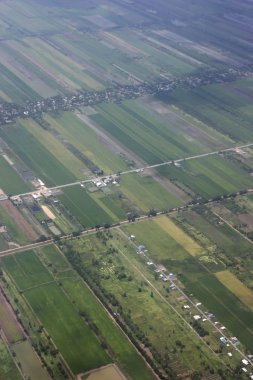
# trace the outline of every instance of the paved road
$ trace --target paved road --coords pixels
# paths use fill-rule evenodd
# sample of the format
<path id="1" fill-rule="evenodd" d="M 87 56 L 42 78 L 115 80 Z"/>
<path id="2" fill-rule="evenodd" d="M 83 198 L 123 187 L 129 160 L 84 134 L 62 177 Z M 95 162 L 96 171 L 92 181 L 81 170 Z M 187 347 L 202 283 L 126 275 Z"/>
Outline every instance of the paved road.
<path id="1" fill-rule="evenodd" d="M 111 225 L 110 228 L 117 228 L 124 225 L 129 224 L 133 224 L 150 219 L 160 215 L 170 215 L 184 209 L 192 208 L 197 206 L 201 203 L 191 203 L 186 205 L 185 205 L 174 208 L 167 212 L 161 211 L 156 213 L 156 215 L 154 216 L 143 215 L 136 217 L 134 221 L 124 220 L 119 222 L 114 225 Z M 32 243 L 30 244 L 6 250 L 0 251 L 0 257 L 9 255 L 17 253 L 21 253 L 28 250 L 37 248 L 52 244 L 55 240 L 51 238 L 45 241 Z M 65 240 L 69 240 L 83 236 L 89 234 L 93 234 L 97 232 L 96 228 L 93 227 L 86 230 L 84 230 L 76 237 L 71 234 L 67 234 L 59 238 L 63 241 Z M 202 205 L 215 203 L 218 201 L 215 199 L 210 199 L 200 204 Z M 249 188 L 251 189 L 247 189 L 243 195 L 253 192 L 253 188 Z M 106 229 L 106 228 L 102 226 L 98 229 L 102 231 Z M 239 191 L 234 195 L 240 195 Z M 250 241 L 250 240 L 242 234 L 241 235 L 246 238 Z M 229 200 L 229 197 L 225 198 Z M 221 218 L 218 214 L 216 215 Z M 234 229 L 238 232 L 240 231 Z"/>
<path id="2" fill-rule="evenodd" d="M 103 178 L 104 179 L 108 179 L 119 174 L 124 175 L 141 172 L 148 169 L 151 169 L 182 162 L 197 159 L 206 157 L 219 154 L 237 150 L 242 149 L 253 146 L 253 143 L 250 143 L 242 145 L 228 148 L 211 152 L 201 154 L 164 162 L 152 165 L 149 165 L 134 169 L 130 170 L 103 176 L 91 178 L 92 179 L 81 180 L 70 183 L 52 187 L 47 189 L 49 191 L 60 189 L 93 182 Z M 18 196 L 32 195 L 39 192 L 35 190 L 35 191 L 19 194 L 15 195 Z"/>

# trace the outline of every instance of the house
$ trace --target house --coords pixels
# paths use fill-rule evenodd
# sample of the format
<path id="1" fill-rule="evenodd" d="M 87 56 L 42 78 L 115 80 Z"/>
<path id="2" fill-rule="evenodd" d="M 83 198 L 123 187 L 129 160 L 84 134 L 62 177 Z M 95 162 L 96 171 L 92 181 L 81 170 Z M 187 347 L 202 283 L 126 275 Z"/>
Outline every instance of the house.
<path id="1" fill-rule="evenodd" d="M 249 363 L 246 359 L 242 359 L 242 363 L 247 366 Z"/>
<path id="2" fill-rule="evenodd" d="M 219 338 L 221 339 L 220 340 L 222 344 L 226 344 L 227 342 L 227 338 L 223 336 Z"/>
<path id="3" fill-rule="evenodd" d="M 194 315 L 193 317 L 195 321 L 196 319 L 196 321 L 202 318 L 198 315 Z"/>
<path id="4" fill-rule="evenodd" d="M 231 357 L 232 357 L 232 353 L 230 352 L 228 352 L 228 356 Z"/>
<path id="5" fill-rule="evenodd" d="M 184 305 L 183 308 L 186 309 L 190 309 L 190 306 L 188 305 Z"/>

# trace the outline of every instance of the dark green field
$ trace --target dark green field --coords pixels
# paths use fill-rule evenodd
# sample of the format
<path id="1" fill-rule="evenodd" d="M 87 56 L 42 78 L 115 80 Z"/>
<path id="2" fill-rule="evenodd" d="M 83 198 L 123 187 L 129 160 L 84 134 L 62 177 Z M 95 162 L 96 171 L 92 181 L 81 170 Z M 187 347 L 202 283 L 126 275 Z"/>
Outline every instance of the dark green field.
<path id="1" fill-rule="evenodd" d="M 39 141 L 35 138 L 21 126 L 17 125 L 7 128 L 2 128 L 0 131 L 0 135 L 9 145 L 20 159 L 24 162 L 26 166 L 33 170 L 35 175 L 37 176 L 49 186 L 57 185 L 75 181 L 76 177 L 65 168 L 60 161 L 59 161 L 45 148 L 41 145 Z"/>
<path id="2" fill-rule="evenodd" d="M 115 358 L 120 367 L 134 379 L 140 379 L 140 373 L 143 379 L 150 380 L 154 378 L 140 357 L 105 311 L 89 289 L 85 286 L 84 282 L 73 273 L 67 261 L 53 245 L 40 250 L 39 257 L 32 251 L 4 259 L 4 267 L 15 281 L 19 288 L 26 289 L 22 293 L 62 354 L 67 363 L 75 374 L 99 367 L 112 361 L 111 355 Z M 96 334 L 100 336 L 98 340 L 94 334 L 80 314 L 80 311 L 85 311 L 96 328 Z M 105 351 L 98 342 L 102 339 L 110 346 L 110 351 Z M 60 287 L 54 278 L 55 274 L 61 281 Z M 45 264 L 51 270 L 54 276 L 46 269 Z"/>
<path id="3" fill-rule="evenodd" d="M 0 157 L 0 169 L 1 173 L 0 180 L 0 187 L 5 193 L 9 195 L 27 192 L 30 188 L 30 186 L 24 182 L 21 178 L 4 158 Z"/>
<path id="4" fill-rule="evenodd" d="M 79 222 L 83 227 L 92 227 L 98 224 L 103 224 L 108 223 L 110 224 L 113 220 L 110 215 L 109 215 L 98 205 L 96 201 L 92 199 L 90 195 L 83 188 L 76 186 L 69 188 L 65 188 L 63 194 L 58 197 L 63 204 L 73 215 Z"/>

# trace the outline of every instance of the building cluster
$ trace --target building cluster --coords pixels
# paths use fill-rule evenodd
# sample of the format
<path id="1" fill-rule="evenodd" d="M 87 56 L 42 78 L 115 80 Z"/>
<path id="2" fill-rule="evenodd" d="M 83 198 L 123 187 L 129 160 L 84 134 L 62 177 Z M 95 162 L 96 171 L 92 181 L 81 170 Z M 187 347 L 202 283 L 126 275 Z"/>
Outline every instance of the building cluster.
<path id="1" fill-rule="evenodd" d="M 179 78 L 160 78 L 150 82 L 144 82 L 136 84 L 124 85 L 116 85 L 110 88 L 98 91 L 81 91 L 77 93 L 68 95 L 62 95 L 34 101 L 27 101 L 25 105 L 19 105 L 2 101 L 0 104 L 0 125 L 8 124 L 14 122 L 17 118 L 36 117 L 40 117 L 43 112 L 68 111 L 76 109 L 83 106 L 93 106 L 100 103 L 109 102 L 114 102 L 119 103 L 127 99 L 133 99 L 146 94 L 153 94 L 170 92 L 180 88 L 194 88 L 214 83 L 221 83 L 235 80 L 239 77 L 253 76 L 253 67 L 248 66 L 239 68 L 231 68 L 221 71 L 214 69 L 206 70 L 202 70 L 194 74 Z"/>

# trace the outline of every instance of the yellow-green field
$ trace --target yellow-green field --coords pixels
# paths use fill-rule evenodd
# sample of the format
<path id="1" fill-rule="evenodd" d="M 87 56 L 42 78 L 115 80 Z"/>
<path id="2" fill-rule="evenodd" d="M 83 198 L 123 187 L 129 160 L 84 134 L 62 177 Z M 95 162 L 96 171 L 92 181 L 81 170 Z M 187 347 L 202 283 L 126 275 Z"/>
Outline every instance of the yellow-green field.
<path id="1" fill-rule="evenodd" d="M 249 289 L 239 280 L 230 272 L 226 270 L 226 271 L 217 272 L 215 275 L 224 286 L 225 286 L 247 306 L 251 309 L 253 310 L 253 294 L 252 290 Z"/>
<path id="2" fill-rule="evenodd" d="M 193 256 L 195 256 L 199 255 L 203 253 L 203 248 L 199 245 L 190 237 L 174 223 L 166 216 L 163 216 L 156 219 L 155 222 L 157 224 L 172 237 L 179 244 L 188 252 Z"/>

